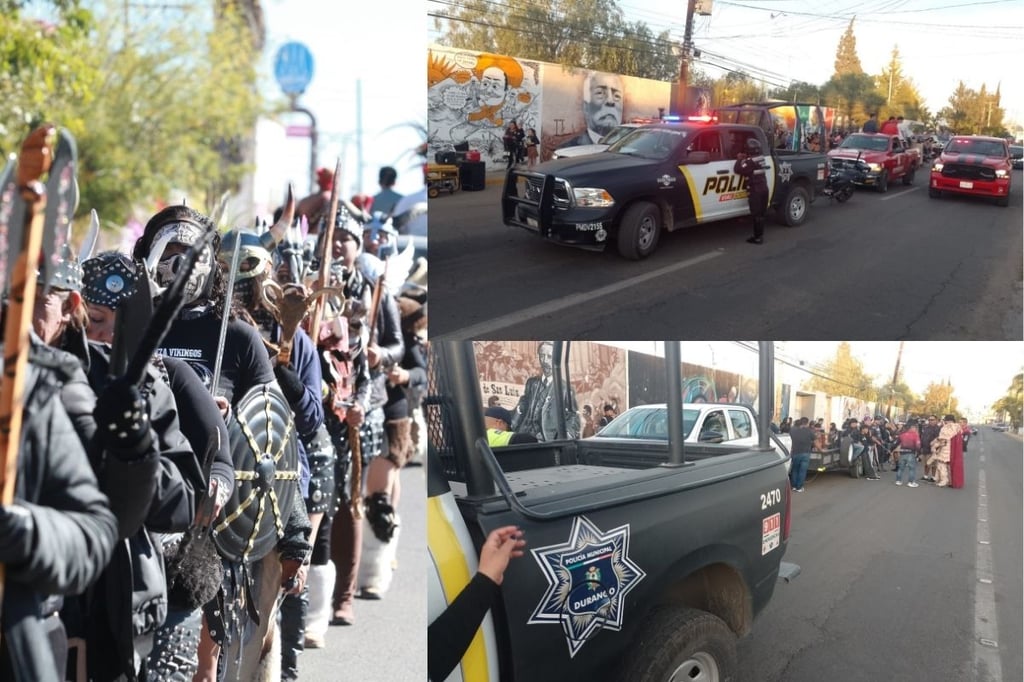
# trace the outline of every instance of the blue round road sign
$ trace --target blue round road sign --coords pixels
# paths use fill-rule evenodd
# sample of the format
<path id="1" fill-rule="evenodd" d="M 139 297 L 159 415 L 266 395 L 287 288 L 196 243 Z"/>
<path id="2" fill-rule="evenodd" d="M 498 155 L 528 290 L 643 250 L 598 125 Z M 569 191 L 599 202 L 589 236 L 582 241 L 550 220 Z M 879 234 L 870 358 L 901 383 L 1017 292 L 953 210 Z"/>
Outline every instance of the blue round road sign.
<path id="1" fill-rule="evenodd" d="M 312 79 L 313 71 L 313 57 L 310 51 L 304 44 L 297 42 L 288 42 L 281 46 L 275 55 L 274 74 L 276 79 L 283 92 L 288 95 L 295 95 L 302 94 Z"/>

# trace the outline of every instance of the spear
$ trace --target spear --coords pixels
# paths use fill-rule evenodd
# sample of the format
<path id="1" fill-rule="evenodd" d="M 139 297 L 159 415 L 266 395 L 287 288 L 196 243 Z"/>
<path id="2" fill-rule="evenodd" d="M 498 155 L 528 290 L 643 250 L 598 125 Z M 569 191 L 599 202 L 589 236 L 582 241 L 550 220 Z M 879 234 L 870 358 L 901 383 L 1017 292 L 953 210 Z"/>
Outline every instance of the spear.
<path id="1" fill-rule="evenodd" d="M 17 225 L 19 216 L 4 212 L 16 222 L 3 225 L 10 229 L 8 248 L 19 249 L 10 276 L 10 292 L 4 332 L 4 362 L 3 375 L 0 379 L 0 457 L 3 461 L 0 467 L 0 503 L 6 506 L 13 503 L 23 414 L 33 308 L 36 296 L 35 282 L 29 283 L 29 276 L 34 277 L 44 238 L 46 203 L 46 187 L 40 179 L 52 169 L 58 134 L 57 127 L 47 124 L 34 130 L 23 143 L 16 170 L 16 187 L 23 205 L 24 220 L 22 225 Z M 0 564 L 0 603 L 3 597 L 4 567 Z M 75 156 L 73 142 L 70 142 L 71 157 Z M 63 135 L 60 142 L 67 143 Z"/>
<path id="2" fill-rule="evenodd" d="M 328 218 L 321 232 L 321 237 L 319 259 L 318 289 L 326 289 L 329 283 L 334 231 L 339 197 L 338 189 L 341 170 L 341 159 L 337 159 Z M 310 336 L 316 344 L 319 339 L 319 332 L 327 299 L 321 296 L 313 309 L 309 326 Z"/>

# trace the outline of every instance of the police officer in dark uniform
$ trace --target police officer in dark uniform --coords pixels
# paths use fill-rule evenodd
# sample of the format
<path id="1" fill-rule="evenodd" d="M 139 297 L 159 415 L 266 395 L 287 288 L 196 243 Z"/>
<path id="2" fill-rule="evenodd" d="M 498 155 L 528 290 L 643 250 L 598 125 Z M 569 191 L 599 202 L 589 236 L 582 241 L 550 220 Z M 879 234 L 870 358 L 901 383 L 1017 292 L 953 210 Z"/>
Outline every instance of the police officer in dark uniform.
<path id="1" fill-rule="evenodd" d="M 757 244 L 763 244 L 764 218 L 768 204 L 768 188 L 766 174 L 767 170 L 764 161 L 761 145 L 758 140 L 751 138 L 746 141 L 746 152 L 739 152 L 734 167 L 734 172 L 747 179 L 748 197 L 749 206 L 753 222 L 753 236 L 748 239 L 748 243 Z"/>

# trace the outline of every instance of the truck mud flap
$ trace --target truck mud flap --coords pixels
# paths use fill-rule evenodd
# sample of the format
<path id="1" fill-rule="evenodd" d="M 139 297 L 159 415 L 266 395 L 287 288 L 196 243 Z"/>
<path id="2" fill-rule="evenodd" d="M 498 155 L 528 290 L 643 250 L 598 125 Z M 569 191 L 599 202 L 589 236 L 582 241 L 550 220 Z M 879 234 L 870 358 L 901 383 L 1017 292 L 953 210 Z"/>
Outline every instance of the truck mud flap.
<path id="1" fill-rule="evenodd" d="M 801 574 L 801 568 L 798 564 L 782 561 L 780 564 L 778 579 L 788 583 L 796 579 Z"/>
<path id="2" fill-rule="evenodd" d="M 554 193 L 555 181 L 553 176 L 512 168 L 507 171 L 502 194 L 502 218 L 504 224 L 519 227 L 546 237 L 550 234 L 551 217 L 554 205 Z M 524 217 L 520 207 L 525 207 L 527 212 L 536 217 Z"/>

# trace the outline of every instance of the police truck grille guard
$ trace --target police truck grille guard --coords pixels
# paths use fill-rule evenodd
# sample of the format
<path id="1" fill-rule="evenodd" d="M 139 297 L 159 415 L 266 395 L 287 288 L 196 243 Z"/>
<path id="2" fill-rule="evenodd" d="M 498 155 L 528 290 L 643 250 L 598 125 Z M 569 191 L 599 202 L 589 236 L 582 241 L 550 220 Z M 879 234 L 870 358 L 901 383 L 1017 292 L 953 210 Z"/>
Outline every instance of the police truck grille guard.
<path id="1" fill-rule="evenodd" d="M 996 178 L 995 169 L 979 165 L 954 163 L 948 163 L 943 166 L 941 173 L 943 177 L 967 180 L 972 180 L 995 181 Z"/>
<path id="2" fill-rule="evenodd" d="M 502 214 L 505 223 L 533 231 L 539 231 L 546 235 L 550 230 L 552 213 L 556 209 L 565 210 L 571 207 L 571 192 L 569 184 L 552 176 L 533 172 L 510 169 L 507 174 L 502 197 Z M 526 213 L 536 217 L 538 224 L 532 225 L 525 221 Z"/>

